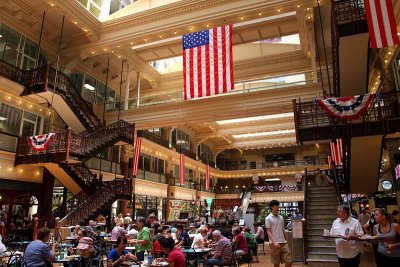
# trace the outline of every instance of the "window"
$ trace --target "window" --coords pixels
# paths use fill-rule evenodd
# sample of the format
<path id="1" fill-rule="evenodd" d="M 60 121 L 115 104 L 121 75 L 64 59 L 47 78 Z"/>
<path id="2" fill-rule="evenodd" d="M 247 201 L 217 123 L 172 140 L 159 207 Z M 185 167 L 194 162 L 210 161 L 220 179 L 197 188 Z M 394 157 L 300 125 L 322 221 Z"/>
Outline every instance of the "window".
<path id="1" fill-rule="evenodd" d="M 191 141 L 189 136 L 190 135 L 178 129 L 175 129 L 172 134 L 172 144 L 174 147 L 178 147 L 186 149 L 190 151 L 191 151 Z"/>
<path id="2" fill-rule="evenodd" d="M 89 12 L 93 14 L 96 18 L 99 17 L 100 13 L 101 13 L 102 3 L 103 0 L 78 0 L 78 2 L 82 4 Z"/>
<path id="3" fill-rule="evenodd" d="M 206 145 L 202 143 L 199 146 L 198 156 L 199 155 L 200 155 L 200 159 L 204 162 L 202 163 L 206 163 L 210 161 L 211 161 L 212 157 L 212 153 L 210 148 Z"/>
<path id="4" fill-rule="evenodd" d="M 110 7 L 110 11 L 109 13 L 110 15 L 122 9 L 127 6 L 136 1 L 137 0 L 111 0 Z"/>
<path id="5" fill-rule="evenodd" d="M 36 66 L 41 66 L 45 61 L 41 54 L 38 60 L 38 45 L 29 39 L 3 24 L 0 24 L 0 59 L 12 65 L 24 70 L 36 67 Z M 35 63 L 39 60 L 38 64 Z"/>
<path id="6" fill-rule="evenodd" d="M 163 135 L 163 129 L 161 128 L 150 128 L 152 129 L 147 129 L 147 131 L 153 133 L 155 135 L 162 137 Z"/>
<path id="7" fill-rule="evenodd" d="M 139 160 L 139 168 L 145 171 L 164 175 L 164 160 L 154 157 L 153 156 L 141 153 Z"/>
<path id="8" fill-rule="evenodd" d="M 17 136 L 20 134 L 20 129 L 23 111 L 3 103 L 0 103 L 0 130 L 1 132 Z"/>

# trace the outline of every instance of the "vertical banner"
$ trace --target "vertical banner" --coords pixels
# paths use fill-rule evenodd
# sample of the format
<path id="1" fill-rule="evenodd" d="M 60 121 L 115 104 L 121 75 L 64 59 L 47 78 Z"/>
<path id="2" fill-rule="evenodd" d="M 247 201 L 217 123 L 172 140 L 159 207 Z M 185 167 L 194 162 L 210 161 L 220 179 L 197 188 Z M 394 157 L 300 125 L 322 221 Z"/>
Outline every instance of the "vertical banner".
<path id="1" fill-rule="evenodd" d="M 180 160 L 179 175 L 180 183 L 182 186 L 185 182 L 185 158 L 184 149 L 181 149 L 180 152 Z"/>
<path id="2" fill-rule="evenodd" d="M 205 171 L 205 188 L 206 192 L 208 190 L 210 190 L 210 168 L 209 163 L 207 163 Z"/>
<path id="3" fill-rule="evenodd" d="M 336 142 L 330 142 L 331 156 L 336 166 L 342 165 L 343 154 L 342 143 L 342 139 L 336 139 Z"/>
<path id="4" fill-rule="evenodd" d="M 141 145 L 142 137 L 138 135 L 135 142 L 134 151 L 134 156 L 133 169 L 132 173 L 133 177 L 136 177 L 138 174 L 138 168 L 140 156 Z"/>

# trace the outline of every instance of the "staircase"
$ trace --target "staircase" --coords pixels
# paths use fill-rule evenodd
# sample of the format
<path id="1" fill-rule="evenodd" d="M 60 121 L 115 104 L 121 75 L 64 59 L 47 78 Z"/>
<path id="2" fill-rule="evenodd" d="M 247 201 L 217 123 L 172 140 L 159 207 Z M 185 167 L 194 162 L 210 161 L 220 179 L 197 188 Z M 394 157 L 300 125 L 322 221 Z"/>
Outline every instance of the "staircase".
<path id="1" fill-rule="evenodd" d="M 335 186 L 332 183 L 328 182 L 329 178 L 322 174 L 313 174 L 308 180 L 308 185 L 306 189 L 306 213 L 305 211 L 307 222 L 307 262 L 308 266 L 338 266 L 338 262 L 335 243 L 334 239 L 326 239 L 322 237 L 324 229 L 331 229 L 332 223 L 337 217 L 336 213 L 338 202 Z"/>
<path id="2" fill-rule="evenodd" d="M 25 88 L 21 95 L 25 96 L 33 94 L 47 100 L 48 103 L 51 103 L 54 108 L 61 118 L 76 132 L 82 132 L 88 129 L 93 129 L 101 127 L 100 121 L 94 113 L 91 106 L 86 102 L 70 80 L 67 75 L 64 74 L 49 66 L 45 66 L 40 68 L 24 71 L 21 78 L 20 82 Z"/>

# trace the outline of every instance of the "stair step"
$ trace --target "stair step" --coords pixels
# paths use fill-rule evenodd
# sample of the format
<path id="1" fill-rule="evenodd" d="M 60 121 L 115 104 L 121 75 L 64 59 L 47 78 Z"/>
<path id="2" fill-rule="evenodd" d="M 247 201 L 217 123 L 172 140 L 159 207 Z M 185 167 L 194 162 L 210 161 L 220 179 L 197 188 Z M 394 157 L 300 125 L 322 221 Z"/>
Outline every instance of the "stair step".
<path id="1" fill-rule="evenodd" d="M 308 253 L 313 252 L 326 253 L 335 254 L 336 256 L 336 246 L 311 246 L 313 247 L 308 246 Z"/>
<path id="2" fill-rule="evenodd" d="M 332 241 L 326 240 L 328 241 L 314 241 L 312 238 L 311 242 L 308 238 L 308 244 L 314 246 L 324 246 L 331 245 L 335 246 L 335 242 L 331 240 Z"/>
<path id="3" fill-rule="evenodd" d="M 307 212 L 308 215 L 332 215 L 336 217 L 336 209 L 308 209 Z"/>
<path id="4" fill-rule="evenodd" d="M 320 259 L 327 260 L 337 260 L 337 255 L 335 251 L 335 253 L 321 252 L 309 252 L 308 254 L 308 258 L 311 259 Z"/>
<path id="5" fill-rule="evenodd" d="M 321 191 L 323 190 L 328 191 L 332 191 L 336 192 L 334 187 L 332 186 L 309 186 L 307 189 L 310 191 Z"/>
<path id="6" fill-rule="evenodd" d="M 311 199 L 315 198 L 322 199 L 336 199 L 337 195 L 333 193 L 323 193 L 319 192 L 317 193 L 307 194 L 307 199 Z"/>
<path id="7" fill-rule="evenodd" d="M 336 214 L 307 214 L 307 217 L 309 221 L 312 220 L 328 219 L 332 220 L 332 222 L 337 218 Z"/>
<path id="8" fill-rule="evenodd" d="M 312 205 L 308 207 L 307 208 L 307 214 L 309 211 L 316 210 L 328 210 L 332 211 L 333 210 L 335 214 L 337 210 L 337 206 L 335 205 Z"/>
<path id="9" fill-rule="evenodd" d="M 309 226 L 326 225 L 332 225 L 334 218 L 333 220 L 329 219 L 320 219 L 318 220 L 308 220 L 308 225 Z M 308 215 L 307 214 L 307 219 L 308 219 Z"/>
<path id="10" fill-rule="evenodd" d="M 337 208 L 338 202 L 335 200 L 330 200 L 314 199 L 307 199 L 306 204 L 308 206 L 319 206 L 323 205 L 336 206 Z"/>

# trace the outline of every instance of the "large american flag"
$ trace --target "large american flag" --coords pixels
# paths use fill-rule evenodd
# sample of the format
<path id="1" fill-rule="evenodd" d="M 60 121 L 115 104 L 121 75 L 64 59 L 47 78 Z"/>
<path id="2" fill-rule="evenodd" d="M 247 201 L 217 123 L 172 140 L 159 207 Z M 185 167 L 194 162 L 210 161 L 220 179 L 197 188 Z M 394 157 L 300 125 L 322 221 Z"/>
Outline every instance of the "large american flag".
<path id="1" fill-rule="evenodd" d="M 365 0 L 365 6 L 367 17 L 368 26 L 370 35 L 371 45 L 372 48 L 379 48 L 386 47 L 394 45 L 399 44 L 399 37 L 397 34 L 397 29 L 392 0 Z"/>
<path id="2" fill-rule="evenodd" d="M 193 99 L 229 92 L 234 89 L 232 51 L 232 25 L 220 27 L 188 34 L 183 36 L 183 64 L 184 86 L 184 100 Z"/>

